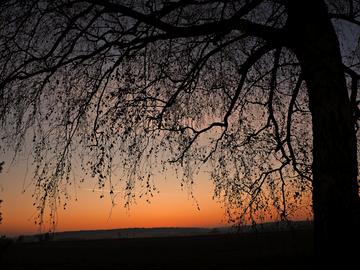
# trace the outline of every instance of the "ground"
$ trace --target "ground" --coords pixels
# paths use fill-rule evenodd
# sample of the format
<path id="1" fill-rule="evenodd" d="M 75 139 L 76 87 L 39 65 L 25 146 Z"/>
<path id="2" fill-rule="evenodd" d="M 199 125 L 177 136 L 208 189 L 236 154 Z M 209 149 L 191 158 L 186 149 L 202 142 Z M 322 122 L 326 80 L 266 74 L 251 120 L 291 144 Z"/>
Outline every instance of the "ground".
<path id="1" fill-rule="evenodd" d="M 299 230 L 301 231 L 249 233 L 236 235 L 229 234 L 183 237 L 172 237 L 102 240 L 45 242 L 35 243 L 14 243 L 2 252 L 2 257 L 0 263 L 0 269 L 95 269 L 119 269 L 123 270 L 134 269 L 158 270 L 163 269 L 225 269 L 309 269 L 311 265 L 313 249 L 312 231 L 307 230 Z"/>

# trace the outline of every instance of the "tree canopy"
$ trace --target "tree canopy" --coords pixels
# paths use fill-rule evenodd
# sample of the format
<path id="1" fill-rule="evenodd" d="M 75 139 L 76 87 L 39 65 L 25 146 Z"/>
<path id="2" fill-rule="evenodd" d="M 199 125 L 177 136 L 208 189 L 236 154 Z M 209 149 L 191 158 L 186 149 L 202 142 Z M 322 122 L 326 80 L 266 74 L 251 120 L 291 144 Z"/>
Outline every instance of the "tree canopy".
<path id="1" fill-rule="evenodd" d="M 48 202 L 52 210 L 59 202 L 60 195 L 72 181 L 71 173 L 76 163 L 102 187 L 118 180 L 123 181 L 128 204 L 134 199 L 137 185 L 147 197 L 155 191 L 153 175 L 174 165 L 183 184 L 191 184 L 194 175 L 203 168 L 210 169 L 216 195 L 222 197 L 235 221 L 260 218 L 270 206 L 276 209 L 279 218 L 285 219 L 310 197 L 315 179 L 336 179 L 319 183 L 339 183 L 341 177 L 348 179 L 345 185 L 353 201 L 358 201 L 357 166 L 355 132 L 359 115 L 357 95 L 360 70 L 359 47 L 360 5 L 358 1 L 320 1 L 255 0 L 222 1 L 194 0 L 164 1 L 158 0 L 132 1 L 20 1 L 4 1 L 0 7 L 0 19 L 3 26 L 0 32 L 0 111 L 2 141 L 18 154 L 28 142 L 33 144 L 34 179 L 37 190 L 36 197 L 41 217 Z M 321 196 L 319 200 L 324 204 L 339 195 Z M 123 173 L 119 180 L 111 176 L 116 167 Z M 325 175 L 327 171 L 335 170 L 331 176 Z M 349 206 L 352 214 L 358 207 Z"/>

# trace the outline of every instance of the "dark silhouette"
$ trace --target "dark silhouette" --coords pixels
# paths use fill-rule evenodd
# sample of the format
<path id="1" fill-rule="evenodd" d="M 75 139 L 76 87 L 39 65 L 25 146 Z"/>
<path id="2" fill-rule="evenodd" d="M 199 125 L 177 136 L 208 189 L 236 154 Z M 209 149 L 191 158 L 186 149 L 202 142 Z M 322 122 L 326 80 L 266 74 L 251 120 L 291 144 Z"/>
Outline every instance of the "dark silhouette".
<path id="1" fill-rule="evenodd" d="M 3 217 L 2 219 L 2 214 L 0 211 L 0 224 L 2 223 Z M 4 200 L 0 199 L 0 208 L 1 206 L 1 205 L 3 201 Z"/>
<path id="2" fill-rule="evenodd" d="M 1 263 L 4 252 L 10 247 L 13 242 L 12 239 L 7 238 L 5 235 L 1 235 L 0 238 L 0 263 Z M 0 173 L 1 173 L 3 169 L 4 163 L 2 160 L 0 163 Z M 2 220 L 3 220 L 2 216 L 2 212 L 0 211 L 0 225 L 2 224 Z M 0 209 L 1 211 L 1 205 L 3 201 L 4 200 L 0 199 Z"/>
<path id="3" fill-rule="evenodd" d="M 9 248 L 10 248 L 13 243 L 13 240 L 3 235 L 1 235 L 0 238 L 0 264 L 2 263 L 4 255 Z"/>
<path id="4" fill-rule="evenodd" d="M 245 218 L 253 219 L 272 207 L 284 221 L 290 213 L 310 191 L 312 195 L 316 252 L 320 255 L 339 254 L 350 258 L 359 242 L 360 213 L 356 132 L 359 113 L 357 96 L 360 64 L 358 48 L 360 1 L 320 0 L 307 1 L 295 0 L 209 1 L 87 1 L 6 1 L 1 4 L 0 19 L 3 27 L 0 31 L 0 82 L 2 137 L 10 146 L 15 141 L 15 151 L 20 151 L 26 134 L 33 135 L 35 171 L 34 178 L 39 191 L 36 195 L 41 220 L 47 204 L 53 217 L 62 184 L 70 184 L 73 156 L 81 151 L 82 169 L 97 180 L 101 189 L 107 183 L 113 196 L 110 178 L 114 157 L 121 161 L 128 204 L 135 198 L 134 191 L 136 185 L 142 186 L 143 195 L 150 197 L 156 190 L 152 183 L 153 170 L 166 170 L 167 164 L 180 165 L 184 176 L 180 180 L 191 185 L 193 174 L 204 164 L 211 164 L 216 196 L 223 196 L 231 217 L 240 222 Z"/>
<path id="5" fill-rule="evenodd" d="M 225 234 L 176 237 L 125 238 L 121 239 L 51 241 L 47 242 L 31 242 L 15 243 L 5 251 L 1 265 L 1 269 L 76 269 L 120 269 L 124 270 L 141 269 L 190 269 L 213 270 L 222 269 L 226 270 L 235 269 L 308 269 L 311 265 L 311 233 L 306 230 L 299 230 L 294 234 L 284 231 L 257 234 L 249 233 L 239 235 Z"/>
<path id="6" fill-rule="evenodd" d="M 3 220 L 1 209 L 1 205 L 3 201 L 4 200 L 0 199 L 0 226 L 2 224 L 2 220 Z M 0 161 L 0 173 L 2 173 L 3 168 L 4 164 L 3 160 L 1 163 Z"/>

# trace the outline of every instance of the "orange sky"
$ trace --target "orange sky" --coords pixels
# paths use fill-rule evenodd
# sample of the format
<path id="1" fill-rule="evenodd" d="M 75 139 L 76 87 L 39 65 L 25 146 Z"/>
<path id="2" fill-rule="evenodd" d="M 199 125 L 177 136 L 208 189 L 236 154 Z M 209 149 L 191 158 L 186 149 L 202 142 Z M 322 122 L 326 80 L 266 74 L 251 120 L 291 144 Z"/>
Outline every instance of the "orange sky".
<path id="1" fill-rule="evenodd" d="M 220 203 L 212 199 L 213 189 L 212 183 L 203 175 L 198 176 L 193 187 L 193 193 L 200 208 L 199 211 L 195 201 L 186 190 L 182 189 L 178 180 L 170 175 L 166 180 L 161 178 L 156 179 L 156 185 L 160 192 L 153 197 L 149 204 L 143 199 L 138 199 L 136 204 L 131 205 L 130 211 L 124 208 L 124 201 L 121 201 L 121 194 L 116 201 L 117 205 L 113 207 L 109 196 L 100 199 L 100 192 L 92 189 L 93 187 L 90 182 L 86 182 L 77 187 L 76 192 L 69 192 L 72 196 L 65 211 L 59 206 L 56 231 L 118 228 L 139 227 L 181 227 L 185 226 L 206 227 L 222 226 L 227 224 L 227 220 Z M 5 170 L 0 175 L 0 196 L 4 201 L 2 205 L 3 223 L 0 227 L 0 234 L 13 235 L 33 233 L 39 232 L 39 228 L 35 225 L 34 220 L 36 213 L 32 197 L 32 186 L 25 188 L 25 194 L 21 191 L 29 184 L 31 175 L 24 181 L 26 170 L 25 162 L 21 161 L 9 169 L 9 166 L 5 166 Z"/>
<path id="2" fill-rule="evenodd" d="M 56 231 L 83 230 L 108 229 L 136 227 L 215 227 L 228 225 L 224 210 L 221 203 L 213 198 L 213 185 L 205 173 L 200 174 L 195 178 L 195 182 L 192 188 L 196 202 L 185 189 L 181 189 L 180 181 L 169 173 L 166 177 L 162 176 L 155 179 L 155 183 L 160 193 L 155 195 L 149 204 L 145 199 L 137 199 L 136 203 L 131 206 L 130 210 L 125 209 L 120 190 L 116 201 L 116 206 L 112 207 L 110 195 L 100 199 L 101 191 L 93 190 L 94 182 L 89 180 L 76 186 L 76 190 L 70 191 L 71 198 L 67 203 L 66 211 L 59 206 Z M 4 223 L 0 225 L 0 235 L 15 236 L 13 235 L 39 233 L 39 227 L 35 224 L 36 210 L 33 204 L 32 192 L 33 188 L 30 184 L 31 179 L 30 170 L 26 178 L 26 161 L 20 159 L 18 163 L 9 168 L 9 161 L 5 165 L 4 171 L 0 175 L 0 198 L 4 200 L 1 209 Z M 295 219 L 308 219 L 311 214 L 306 210 L 299 209 Z M 25 193 L 21 192 L 25 189 Z"/>

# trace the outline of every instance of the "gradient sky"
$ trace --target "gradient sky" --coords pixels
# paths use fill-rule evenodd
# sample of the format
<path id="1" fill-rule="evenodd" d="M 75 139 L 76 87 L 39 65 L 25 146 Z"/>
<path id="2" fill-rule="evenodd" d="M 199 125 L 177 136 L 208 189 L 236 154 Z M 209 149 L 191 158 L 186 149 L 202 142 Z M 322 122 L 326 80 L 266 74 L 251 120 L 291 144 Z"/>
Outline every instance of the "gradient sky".
<path id="1" fill-rule="evenodd" d="M 168 171 L 166 175 L 154 176 L 155 185 L 158 191 L 148 204 L 144 198 L 138 199 L 128 210 L 124 206 L 125 202 L 121 183 L 116 184 L 116 172 L 112 184 L 115 189 L 116 199 L 114 208 L 106 186 L 104 191 L 98 190 L 98 183 L 96 178 L 85 179 L 85 183 L 78 183 L 74 185 L 68 186 L 69 199 L 65 211 L 60 205 L 57 212 L 57 222 L 56 231 L 90 230 L 141 227 L 215 227 L 228 225 L 228 218 L 221 202 L 213 197 L 213 191 L 214 187 L 207 173 L 203 172 L 196 176 L 192 188 L 192 195 L 187 189 L 181 187 L 181 181 Z M 0 235 L 14 236 L 22 234 L 31 234 L 38 233 L 40 229 L 35 223 L 37 214 L 32 196 L 33 192 L 31 160 L 25 153 L 17 158 L 16 163 L 11 165 L 11 157 L 9 153 L 0 156 L 0 161 L 6 161 L 3 171 L 0 175 L 0 197 L 3 201 L 1 208 L 3 221 L 0 225 Z M 300 220 L 312 218 L 306 206 L 303 210 L 300 206 L 291 218 Z M 276 220 L 276 215 L 271 210 L 266 213 L 265 221 Z M 81 179 L 82 173 L 77 171 L 74 175 Z M 305 205 L 310 205 L 310 196 L 305 201 Z M 28 152 L 30 147 L 25 147 L 24 153 Z M 104 193 L 104 198 L 99 197 Z"/>
<path id="2" fill-rule="evenodd" d="M 78 185 L 70 192 L 71 198 L 68 202 L 66 211 L 59 207 L 56 231 L 123 228 L 134 227 L 187 227 L 191 226 L 200 227 L 212 227 L 226 225 L 227 220 L 220 202 L 212 198 L 213 192 L 213 185 L 205 174 L 199 174 L 192 189 L 196 202 L 187 190 L 181 188 L 179 180 L 170 175 L 156 179 L 156 185 L 160 193 L 155 195 L 149 204 L 145 199 L 138 199 L 136 204 L 131 205 L 130 210 L 125 209 L 121 194 L 121 191 L 117 197 L 115 207 L 112 207 L 110 195 L 100 199 L 101 191 L 95 189 L 90 180 Z M 21 159 L 15 164 L 10 167 L 10 162 L 6 162 L 4 170 L 0 175 L 0 197 L 4 200 L 2 204 L 3 222 L 0 226 L 0 234 L 13 235 L 36 233 L 40 230 L 35 224 L 36 210 L 33 204 L 33 187 L 31 183 L 31 169 L 26 170 L 26 159 Z M 196 208 L 198 203 L 200 209 Z"/>
<path id="3" fill-rule="evenodd" d="M 155 179 L 159 193 L 155 195 L 149 204 L 145 199 L 137 199 L 136 204 L 132 204 L 129 210 L 124 207 L 124 202 L 121 190 L 117 190 L 116 204 L 113 208 L 110 195 L 100 199 L 101 191 L 96 189 L 96 181 L 87 180 L 69 191 L 71 197 L 68 201 L 66 211 L 62 207 L 58 207 L 56 231 L 90 230 L 141 227 L 215 227 L 228 225 L 227 217 L 220 201 L 213 198 L 213 185 L 206 174 L 202 173 L 197 176 L 192 188 L 194 197 L 185 189 L 181 188 L 180 181 L 170 174 L 166 177 L 160 177 Z M 6 163 L 4 170 L 0 175 L 0 196 L 4 201 L 1 208 L 3 215 L 3 222 L 0 226 L 0 235 L 14 236 L 22 234 L 31 234 L 38 233 L 40 228 L 35 223 L 37 213 L 33 203 L 32 195 L 34 190 L 31 184 L 31 170 L 26 168 L 26 159 L 21 159 L 9 168 L 10 161 Z M 310 218 L 309 212 L 300 210 L 294 219 L 306 219 Z M 107 189 L 103 194 L 108 194 Z"/>

